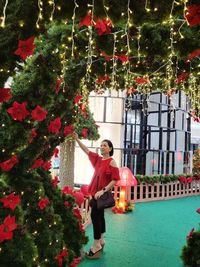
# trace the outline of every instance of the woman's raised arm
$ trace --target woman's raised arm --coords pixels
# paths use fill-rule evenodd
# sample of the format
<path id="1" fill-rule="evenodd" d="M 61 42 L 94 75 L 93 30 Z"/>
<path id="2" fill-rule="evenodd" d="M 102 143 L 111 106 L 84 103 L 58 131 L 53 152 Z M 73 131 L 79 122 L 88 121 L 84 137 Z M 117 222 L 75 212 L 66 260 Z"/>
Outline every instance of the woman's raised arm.
<path id="1" fill-rule="evenodd" d="M 79 145 L 82 150 L 88 155 L 89 153 L 89 149 L 82 143 L 78 137 L 78 135 L 75 131 L 72 135 Z"/>

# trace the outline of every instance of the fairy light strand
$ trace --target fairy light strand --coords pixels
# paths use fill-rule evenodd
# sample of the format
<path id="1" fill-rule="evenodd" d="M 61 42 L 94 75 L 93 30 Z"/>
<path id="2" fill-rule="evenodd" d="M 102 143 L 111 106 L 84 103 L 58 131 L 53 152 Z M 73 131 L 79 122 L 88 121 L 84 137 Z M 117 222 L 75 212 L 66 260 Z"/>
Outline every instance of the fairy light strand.
<path id="1" fill-rule="evenodd" d="M 138 27 L 138 31 L 137 44 L 137 48 L 138 62 L 136 63 L 140 63 L 141 57 L 140 50 L 140 46 L 141 32 L 141 27 Z"/>
<path id="2" fill-rule="evenodd" d="M 3 10 L 3 18 L 1 23 L 1 27 L 4 28 L 5 26 L 6 15 L 6 11 L 8 3 L 8 0 L 6 0 Z"/>
<path id="3" fill-rule="evenodd" d="M 76 10 L 78 6 L 79 8 L 79 6 L 76 1 L 77 0 L 74 0 L 74 5 L 75 5 L 73 10 L 72 23 L 71 38 L 72 45 L 71 46 L 71 56 L 74 57 L 74 44 L 75 44 L 74 40 L 75 24 Z"/>
<path id="4" fill-rule="evenodd" d="M 36 23 L 36 28 L 40 29 L 38 28 L 40 28 L 39 23 L 39 21 L 43 19 L 42 13 L 43 9 L 43 4 L 42 0 L 38 0 L 38 4 L 39 12 L 38 17 Z"/>
<path id="5" fill-rule="evenodd" d="M 112 73 L 111 84 L 112 90 L 115 89 L 116 81 L 115 83 L 116 71 L 116 64 L 117 66 L 116 58 L 115 53 L 116 55 L 116 44 L 117 36 L 117 32 L 116 32 L 114 33 L 113 34 L 113 51 L 112 60 L 113 64 L 112 65 Z"/>
<path id="6" fill-rule="evenodd" d="M 181 34 L 181 29 L 186 22 L 184 19 L 181 25 L 178 29 L 178 33 L 179 33 L 181 39 L 185 38 L 184 37 L 182 33 Z"/>
<path id="7" fill-rule="evenodd" d="M 52 9 L 50 17 L 50 21 L 53 21 L 53 17 L 55 10 L 55 4 L 54 0 L 50 0 L 49 3 L 51 6 L 52 4 Z"/>
<path id="8" fill-rule="evenodd" d="M 150 10 L 149 5 L 149 1 L 147 0 L 145 2 L 145 9 L 148 13 Z"/>
<path id="9" fill-rule="evenodd" d="M 125 88 L 128 88 L 129 83 L 130 69 L 130 51 L 131 53 L 130 45 L 129 34 L 129 30 L 131 23 L 130 17 L 130 13 L 132 13 L 132 11 L 130 9 L 130 0 L 128 0 L 127 7 L 127 22 L 125 27 L 125 31 L 126 41 L 127 50 L 126 54 L 128 58 L 128 60 L 125 65 L 126 72 L 125 75 Z"/>
<path id="10" fill-rule="evenodd" d="M 93 61 L 92 59 L 93 53 L 93 32 L 91 24 L 90 26 L 88 26 L 89 33 L 88 48 L 87 47 L 88 51 L 87 57 L 86 74 L 86 82 L 89 83 L 90 81 L 90 74 Z M 93 25 L 94 23 L 94 0 L 92 0 L 92 5 L 88 5 L 91 7 L 92 7 L 91 12 L 91 20 Z"/>

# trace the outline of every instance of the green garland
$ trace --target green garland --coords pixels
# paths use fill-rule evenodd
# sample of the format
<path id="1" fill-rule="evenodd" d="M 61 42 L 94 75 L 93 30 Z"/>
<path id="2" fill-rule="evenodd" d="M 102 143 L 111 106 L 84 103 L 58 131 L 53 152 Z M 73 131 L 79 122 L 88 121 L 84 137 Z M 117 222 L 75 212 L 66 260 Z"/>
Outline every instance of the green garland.
<path id="1" fill-rule="evenodd" d="M 156 90 L 167 92 L 172 89 L 183 90 L 192 100 L 193 105 L 192 107 L 199 115 L 199 109 L 198 105 L 199 99 L 198 91 L 194 89 L 198 88 L 199 80 L 199 61 L 198 57 L 192 59 L 191 64 L 188 64 L 187 57 L 195 50 L 199 49 L 199 44 L 200 34 L 199 25 L 191 27 L 187 24 L 183 15 L 184 9 L 184 1 L 175 2 L 171 0 L 169 1 L 130 1 L 130 25 L 127 27 L 127 3 L 121 0 L 111 1 L 113 0 L 99 0 L 94 2 L 94 18 L 103 18 L 107 16 L 113 21 L 114 27 L 111 31 L 111 35 L 104 35 L 98 36 L 97 31 L 93 29 L 94 57 L 91 72 L 91 84 L 87 84 L 90 92 L 95 86 L 95 81 L 97 77 L 105 73 L 104 58 L 99 56 L 101 51 L 111 56 L 113 52 L 113 33 L 120 32 L 117 36 L 116 51 L 118 55 L 127 54 L 127 33 L 129 37 L 129 43 L 131 52 L 129 54 L 129 64 L 122 64 L 118 59 L 116 63 L 116 89 L 134 85 L 133 81 L 134 77 L 149 76 L 151 83 L 147 93 Z M 0 28 L 0 49 L 1 53 L 0 60 L 0 85 L 3 85 L 6 79 L 15 72 L 18 57 L 14 54 L 19 39 L 24 40 L 33 35 L 38 35 L 46 32 L 46 26 L 49 22 L 49 18 L 53 7 L 47 1 L 43 1 L 42 17 L 38 22 L 39 28 L 36 27 L 38 16 L 38 5 L 37 1 L 31 1 L 24 3 L 24 0 L 15 0 L 7 6 L 5 28 Z M 69 67 L 72 73 L 77 64 L 83 66 L 86 64 L 88 37 L 85 33 L 89 32 L 86 26 L 81 28 L 78 26 L 80 19 L 86 15 L 92 2 L 77 0 L 77 5 L 74 22 L 75 27 L 74 38 L 74 43 L 76 47 L 75 58 L 71 58 L 71 40 L 63 39 L 63 43 L 69 48 L 66 54 L 69 60 Z M 68 28 L 68 37 L 71 37 L 72 21 L 71 20 L 76 3 L 72 0 L 67 1 L 55 0 L 54 22 L 61 20 L 67 21 L 66 28 Z M 191 78 L 179 84 L 175 82 L 177 77 L 184 72 L 191 73 Z M 106 70 L 108 74 L 112 72 L 112 61 L 107 63 Z M 187 7 L 195 4 L 199 4 L 197 0 L 187 1 Z M 130 68 L 128 81 L 126 80 L 127 68 Z M 144 93 L 145 89 L 138 87 L 139 92 Z M 140 40 L 138 45 L 138 41 L 139 27 L 141 36 Z M 0 10 L 3 10 L 3 3 L 0 3 Z M 171 37 L 171 30 L 177 34 Z M 140 54 L 141 58 L 138 62 L 138 53 Z M 145 9 L 146 2 L 149 5 Z M 83 75 L 76 72 L 76 75 Z M 173 37 L 173 47 L 171 43 Z M 111 83 L 109 86 L 114 87 Z"/>

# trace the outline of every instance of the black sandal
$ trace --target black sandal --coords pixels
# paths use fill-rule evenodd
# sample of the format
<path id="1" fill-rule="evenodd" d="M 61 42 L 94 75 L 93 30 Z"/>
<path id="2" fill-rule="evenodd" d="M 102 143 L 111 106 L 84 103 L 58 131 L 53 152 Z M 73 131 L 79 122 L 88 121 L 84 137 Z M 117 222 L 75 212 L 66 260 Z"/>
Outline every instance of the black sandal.
<path id="1" fill-rule="evenodd" d="M 96 259 L 100 258 L 102 250 L 102 249 L 99 250 L 94 253 L 91 249 L 89 251 L 85 253 L 85 256 L 90 259 Z"/>

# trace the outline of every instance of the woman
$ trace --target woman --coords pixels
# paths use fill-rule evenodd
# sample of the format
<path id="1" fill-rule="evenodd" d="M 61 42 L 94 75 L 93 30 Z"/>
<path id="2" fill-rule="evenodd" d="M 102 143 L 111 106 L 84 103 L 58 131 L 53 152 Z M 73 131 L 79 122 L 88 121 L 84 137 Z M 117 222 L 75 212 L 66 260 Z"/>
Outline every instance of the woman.
<path id="1" fill-rule="evenodd" d="M 112 160 L 113 150 L 113 146 L 111 141 L 107 140 L 103 140 L 101 143 L 100 149 L 102 157 L 96 153 L 92 152 L 78 139 L 78 135 L 75 133 L 73 133 L 73 136 L 79 145 L 82 150 L 88 155 L 90 161 L 95 169 L 94 174 L 88 189 L 89 192 L 92 197 L 91 206 L 91 216 L 93 227 L 94 241 L 92 246 L 90 250 L 86 253 L 86 257 L 92 259 L 101 257 L 101 253 L 104 246 L 105 245 L 104 234 L 106 230 L 105 226 L 104 209 L 100 210 L 97 209 L 97 205 L 96 200 L 100 197 L 107 191 L 111 190 L 112 188 L 120 178 L 119 175 L 119 170 L 113 158 Z"/>

